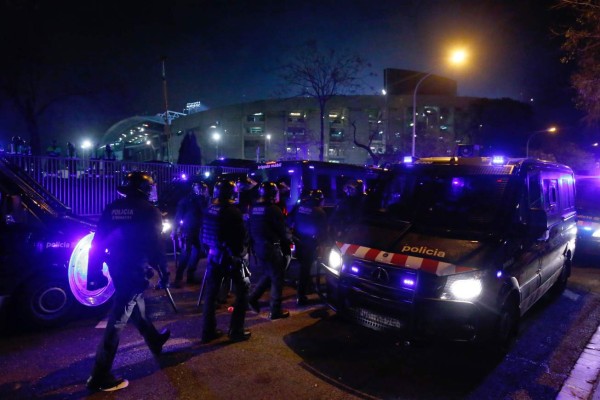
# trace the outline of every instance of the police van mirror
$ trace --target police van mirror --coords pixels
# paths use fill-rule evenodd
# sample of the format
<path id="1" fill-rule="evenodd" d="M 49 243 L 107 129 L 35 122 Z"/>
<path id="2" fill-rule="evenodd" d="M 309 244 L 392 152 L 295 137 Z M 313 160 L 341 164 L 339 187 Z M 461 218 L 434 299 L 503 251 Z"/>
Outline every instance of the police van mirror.
<path id="1" fill-rule="evenodd" d="M 547 240 L 549 237 L 548 222 L 547 215 L 545 211 L 541 209 L 531 209 L 530 212 L 529 224 L 531 233 L 535 235 L 538 240 Z"/>

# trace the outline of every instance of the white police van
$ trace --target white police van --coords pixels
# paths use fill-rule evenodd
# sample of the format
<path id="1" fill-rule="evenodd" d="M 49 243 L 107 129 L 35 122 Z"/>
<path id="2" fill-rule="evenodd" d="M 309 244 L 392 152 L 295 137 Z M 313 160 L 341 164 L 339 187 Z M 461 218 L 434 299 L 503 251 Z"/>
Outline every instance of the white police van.
<path id="1" fill-rule="evenodd" d="M 573 171 L 568 166 L 532 159 L 509 159 L 482 157 L 445 157 L 420 159 L 414 162 L 393 166 L 371 195 L 371 209 L 338 239 L 324 263 L 325 279 L 320 291 L 327 302 L 338 314 L 370 328 L 400 332 L 408 339 L 438 339 L 499 344 L 505 350 L 516 336 L 520 317 L 551 289 L 560 292 L 565 288 L 575 248 L 576 231 L 575 184 Z"/>

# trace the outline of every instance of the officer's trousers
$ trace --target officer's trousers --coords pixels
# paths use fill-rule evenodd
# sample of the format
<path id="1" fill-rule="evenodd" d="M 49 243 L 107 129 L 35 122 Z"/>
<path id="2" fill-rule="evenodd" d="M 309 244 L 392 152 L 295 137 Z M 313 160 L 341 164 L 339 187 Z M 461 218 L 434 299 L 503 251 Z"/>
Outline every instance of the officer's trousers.
<path id="1" fill-rule="evenodd" d="M 115 296 L 113 306 L 109 314 L 107 326 L 102 340 L 97 349 L 95 361 L 92 373 L 94 379 L 102 380 L 110 376 L 113 362 L 117 351 L 120 339 L 120 335 L 130 318 L 133 323 L 149 346 L 159 341 L 159 334 L 154 326 L 147 316 L 146 313 L 143 291 L 135 290 L 126 290 L 122 289 L 115 291 Z"/>
<path id="2" fill-rule="evenodd" d="M 206 280 L 206 295 L 203 305 L 203 318 L 202 337 L 211 337 L 216 331 L 216 302 L 221 284 L 224 279 L 230 278 L 234 286 L 235 301 L 230 323 L 229 334 L 233 335 L 244 333 L 245 317 L 248 300 L 248 292 L 250 284 L 249 278 L 244 276 L 242 269 L 237 266 L 232 267 L 227 263 L 223 263 L 223 258 L 217 253 L 209 253 L 208 258 Z"/>
<path id="3" fill-rule="evenodd" d="M 279 250 L 279 253 L 256 254 L 258 263 L 263 269 L 263 273 L 252 293 L 250 295 L 250 301 L 257 301 L 265 292 L 270 287 L 270 311 L 272 315 L 278 315 L 282 310 L 282 291 L 283 291 L 285 260 Z"/>

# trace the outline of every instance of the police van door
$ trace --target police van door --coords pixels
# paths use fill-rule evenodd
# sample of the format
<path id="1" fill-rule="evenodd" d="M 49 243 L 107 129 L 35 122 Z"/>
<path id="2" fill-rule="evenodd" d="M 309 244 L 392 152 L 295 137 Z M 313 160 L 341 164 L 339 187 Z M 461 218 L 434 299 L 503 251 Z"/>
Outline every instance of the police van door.
<path id="1" fill-rule="evenodd" d="M 545 245 L 542 263 L 541 278 L 541 285 L 544 285 L 564 265 L 565 259 L 565 250 L 569 244 L 569 231 L 575 226 L 575 214 L 573 210 L 573 199 L 570 195 L 570 190 L 572 193 L 572 183 L 570 184 L 557 173 L 552 171 L 542 171 L 542 185 L 544 193 L 544 208 L 546 212 L 548 220 L 548 237 L 544 244 Z"/>

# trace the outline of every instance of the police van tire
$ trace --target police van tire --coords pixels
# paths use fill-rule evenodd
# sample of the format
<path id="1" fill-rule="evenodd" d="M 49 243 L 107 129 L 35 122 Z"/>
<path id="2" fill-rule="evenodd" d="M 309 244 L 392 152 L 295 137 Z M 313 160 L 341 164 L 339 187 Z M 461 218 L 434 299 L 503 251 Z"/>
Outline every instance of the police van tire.
<path id="1" fill-rule="evenodd" d="M 503 306 L 498 316 L 496 329 L 494 333 L 493 344 L 496 349 L 501 353 L 507 353 L 515 342 L 518 333 L 519 319 L 519 315 L 518 302 L 513 297 L 509 297 Z"/>
<path id="2" fill-rule="evenodd" d="M 26 283 L 24 289 L 18 302 L 20 310 L 20 314 L 26 322 L 34 326 L 47 327 L 55 325 L 65 321 L 73 312 L 76 306 L 76 302 L 71 293 L 69 285 L 67 280 L 58 277 L 46 276 L 39 276 Z"/>
<path id="3" fill-rule="evenodd" d="M 556 282 L 555 282 L 550 290 L 550 295 L 553 297 L 559 297 L 563 293 L 567 286 L 568 279 L 570 275 L 571 271 L 571 261 L 569 257 L 565 262 L 560 274 Z"/>

